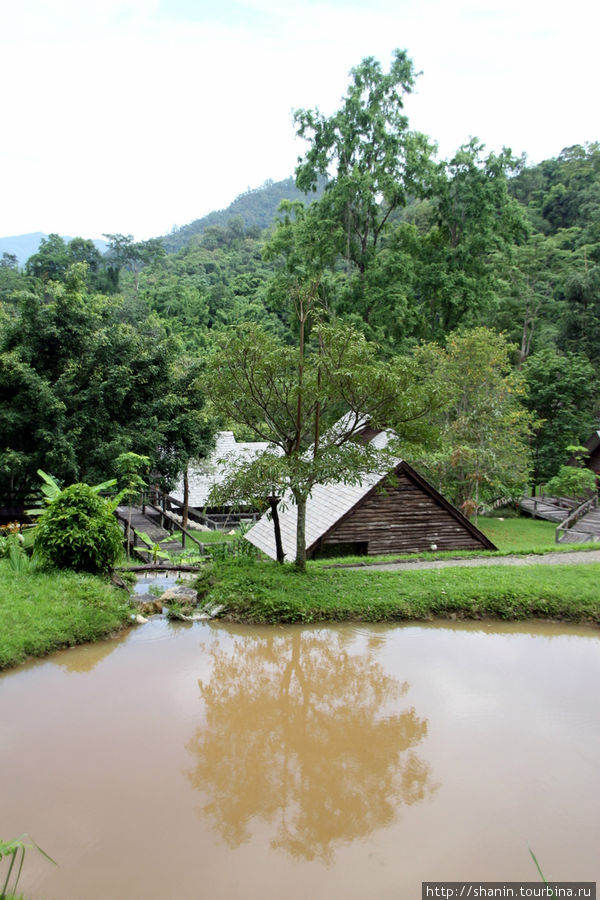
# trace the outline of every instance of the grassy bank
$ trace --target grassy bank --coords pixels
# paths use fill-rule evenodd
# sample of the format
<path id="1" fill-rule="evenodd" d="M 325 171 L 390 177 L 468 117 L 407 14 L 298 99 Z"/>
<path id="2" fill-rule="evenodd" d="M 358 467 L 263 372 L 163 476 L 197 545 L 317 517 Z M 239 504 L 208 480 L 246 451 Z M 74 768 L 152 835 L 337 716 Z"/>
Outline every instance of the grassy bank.
<path id="1" fill-rule="evenodd" d="M 213 583 L 206 597 L 209 602 L 225 604 L 227 614 L 236 621 L 251 623 L 321 622 L 350 620 L 387 621 L 454 615 L 467 618 L 494 617 L 504 619 L 551 618 L 577 622 L 588 621 L 600 625 L 600 598 L 598 591 L 600 564 L 563 566 L 452 568 L 406 572 L 392 572 L 311 568 L 304 577 L 296 574 L 291 566 L 279 567 L 275 564 L 240 560 L 220 564 L 215 567 Z"/>
<path id="2" fill-rule="evenodd" d="M 10 568 L 6 560 L 0 560 L 0 669 L 17 664 L 32 656 L 42 656 L 59 648 L 96 640 L 120 629 L 130 613 L 124 592 L 96 577 L 67 572 L 32 573 L 16 575 Z"/>

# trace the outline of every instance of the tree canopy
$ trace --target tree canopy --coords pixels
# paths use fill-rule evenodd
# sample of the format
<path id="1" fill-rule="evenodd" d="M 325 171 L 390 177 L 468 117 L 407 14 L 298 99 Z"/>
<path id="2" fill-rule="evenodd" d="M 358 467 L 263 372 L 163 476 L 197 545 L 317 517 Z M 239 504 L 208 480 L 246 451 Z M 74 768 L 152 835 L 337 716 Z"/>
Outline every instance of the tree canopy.
<path id="1" fill-rule="evenodd" d="M 441 390 L 427 352 L 384 362 L 377 359 L 376 348 L 351 326 L 336 321 L 315 323 L 310 343 L 305 340 L 306 315 L 312 299 L 300 290 L 296 308 L 301 328 L 297 348 L 276 341 L 258 326 L 235 327 L 221 337 L 217 348 L 207 363 L 207 379 L 211 381 L 213 403 L 228 419 L 246 426 L 258 437 L 269 442 L 273 449 L 235 470 L 218 491 L 219 498 L 247 499 L 249 489 L 254 497 L 292 496 L 297 507 L 296 566 L 303 571 L 306 560 L 305 520 L 307 500 L 315 484 L 335 482 L 358 483 L 367 472 L 391 466 L 391 451 L 383 452 L 357 438 L 367 422 L 400 432 L 406 443 L 422 439 L 428 430 L 427 418 L 440 402 Z"/>
<path id="2" fill-rule="evenodd" d="M 521 486 L 528 470 L 527 441 L 533 450 L 533 481 L 545 481 L 559 470 L 566 444 L 582 441 L 599 422 L 600 324 L 600 143 L 569 146 L 556 157 L 532 166 L 506 149 L 489 153 L 475 137 L 468 140 L 447 160 L 437 159 L 434 140 L 413 130 L 403 105 L 416 86 L 417 74 L 406 50 L 395 50 L 388 69 L 370 56 L 353 68 L 338 109 L 328 116 L 316 109 L 297 109 L 294 127 L 307 144 L 292 181 L 265 185 L 240 197 L 224 216 L 209 216 L 167 238 L 136 242 L 131 235 L 111 234 L 109 250 L 102 256 L 90 240 L 48 235 L 22 271 L 9 251 L 0 259 L 0 492 L 11 496 L 27 490 L 39 465 L 65 479 L 103 479 L 121 452 L 146 454 L 166 483 L 197 454 L 207 452 L 214 423 L 203 405 L 209 396 L 215 416 L 229 416 L 217 368 L 213 380 L 199 381 L 206 357 L 218 356 L 238 325 L 237 339 L 254 334 L 265 355 L 281 353 L 282 377 L 297 375 L 292 364 L 304 328 L 306 366 L 303 372 L 303 397 L 319 397 L 319 440 L 329 424 L 351 406 L 338 399 L 324 415 L 323 358 L 333 334 L 350 333 L 366 359 L 352 357 L 358 384 L 367 363 L 395 367 L 399 357 L 417 368 L 427 352 L 447 368 L 445 389 L 464 399 L 469 392 L 461 378 L 475 359 L 489 376 L 492 359 L 504 359 L 489 387 L 498 394 L 497 415 L 495 450 L 473 481 L 475 444 L 481 449 L 475 413 L 461 432 L 459 407 L 431 421 L 446 437 L 437 448 L 444 485 L 462 503 L 477 490 L 481 499 Z M 293 307 L 312 286 L 321 318 L 298 316 Z M 509 446 L 511 402 L 515 414 L 526 404 L 529 426 L 519 412 L 513 445 Z M 496 466 L 500 455 L 516 460 L 511 481 Z M 492 416 L 492 404 L 481 391 L 483 421 Z M 315 432 L 307 399 L 306 433 Z M 528 391 L 506 390 L 511 377 Z M 438 351 L 423 349 L 427 341 L 437 342 Z M 462 363 L 450 361 L 461 346 Z M 276 201 L 285 200 L 274 223 Z M 478 391 L 475 375 L 469 404 Z M 431 382 L 422 381 L 425 398 Z"/>

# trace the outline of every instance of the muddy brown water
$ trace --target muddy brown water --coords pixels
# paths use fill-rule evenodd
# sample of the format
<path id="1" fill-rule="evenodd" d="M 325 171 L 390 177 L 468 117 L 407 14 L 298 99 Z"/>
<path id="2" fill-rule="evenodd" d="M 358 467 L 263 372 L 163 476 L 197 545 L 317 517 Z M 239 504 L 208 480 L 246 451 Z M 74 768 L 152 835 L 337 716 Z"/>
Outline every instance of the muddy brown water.
<path id="1" fill-rule="evenodd" d="M 256 628 L 209 623 L 172 624 L 159 618 L 115 640 L 66 651 L 0 676 L 0 838 L 29 833 L 59 864 L 55 867 L 33 852 L 27 856 L 20 887 L 29 900 L 252 898 L 419 898 L 422 880 L 537 880 L 528 847 L 534 850 L 549 879 L 593 881 L 599 878 L 600 700 L 600 631 L 592 629 L 541 624 L 458 623 L 429 625 Z"/>

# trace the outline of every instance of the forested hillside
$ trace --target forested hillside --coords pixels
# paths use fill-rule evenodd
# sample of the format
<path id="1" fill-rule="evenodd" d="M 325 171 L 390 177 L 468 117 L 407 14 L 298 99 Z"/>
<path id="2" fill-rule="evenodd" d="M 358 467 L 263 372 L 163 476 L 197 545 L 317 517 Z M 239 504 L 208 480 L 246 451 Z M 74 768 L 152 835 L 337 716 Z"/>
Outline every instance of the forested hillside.
<path id="1" fill-rule="evenodd" d="M 168 253 L 176 252 L 189 244 L 195 236 L 200 235 L 208 228 L 215 226 L 226 228 L 235 220 L 244 231 L 255 236 L 273 223 L 280 203 L 284 200 L 304 200 L 305 197 L 297 187 L 293 176 L 277 182 L 268 181 L 259 188 L 251 189 L 237 197 L 226 209 L 212 212 L 205 216 L 177 229 L 162 238 L 163 244 Z M 322 193 L 325 183 L 324 179 L 319 185 L 318 194 Z"/>
<path id="2" fill-rule="evenodd" d="M 406 54 L 398 54 L 388 74 L 371 58 L 357 66 L 340 109 L 329 118 L 314 110 L 297 110 L 294 121 L 308 148 L 292 178 L 243 195 L 225 212 L 211 214 L 165 238 L 136 243 L 129 236 L 109 235 L 109 252 L 102 257 L 90 242 L 51 235 L 21 271 L 9 255 L 0 261 L 0 495 L 23 495 L 35 482 L 38 465 L 65 480 L 110 476 L 114 459 L 125 449 L 147 454 L 167 483 L 207 446 L 220 420 L 216 389 L 199 376 L 217 338 L 232 326 L 252 325 L 275 346 L 297 346 L 299 309 L 311 299 L 306 324 L 307 353 L 315 321 L 346 324 L 376 344 L 379 360 L 426 358 L 441 387 L 428 421 L 435 433 L 411 458 L 456 502 L 484 504 L 549 479 L 570 456 L 567 446 L 582 443 L 599 424 L 600 324 L 600 143 L 566 148 L 557 158 L 531 166 L 509 152 L 490 153 L 474 139 L 466 143 L 448 161 L 439 161 L 431 139 L 410 129 L 401 98 L 413 89 L 414 71 Z"/>

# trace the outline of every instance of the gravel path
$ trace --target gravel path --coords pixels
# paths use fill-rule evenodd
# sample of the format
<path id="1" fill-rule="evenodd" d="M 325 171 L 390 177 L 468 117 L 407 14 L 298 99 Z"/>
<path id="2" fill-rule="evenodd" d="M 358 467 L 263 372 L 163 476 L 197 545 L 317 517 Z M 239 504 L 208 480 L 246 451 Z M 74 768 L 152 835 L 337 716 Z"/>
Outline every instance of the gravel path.
<path id="1" fill-rule="evenodd" d="M 428 569 L 437 569 L 449 567 L 511 566 L 550 565 L 570 565 L 578 563 L 585 563 L 600 562 L 600 550 L 588 551 L 552 552 L 545 554 L 522 556 L 486 557 L 462 559 L 426 560 L 390 562 L 353 565 L 343 568 L 360 568 L 364 571 L 390 571 Z"/>

